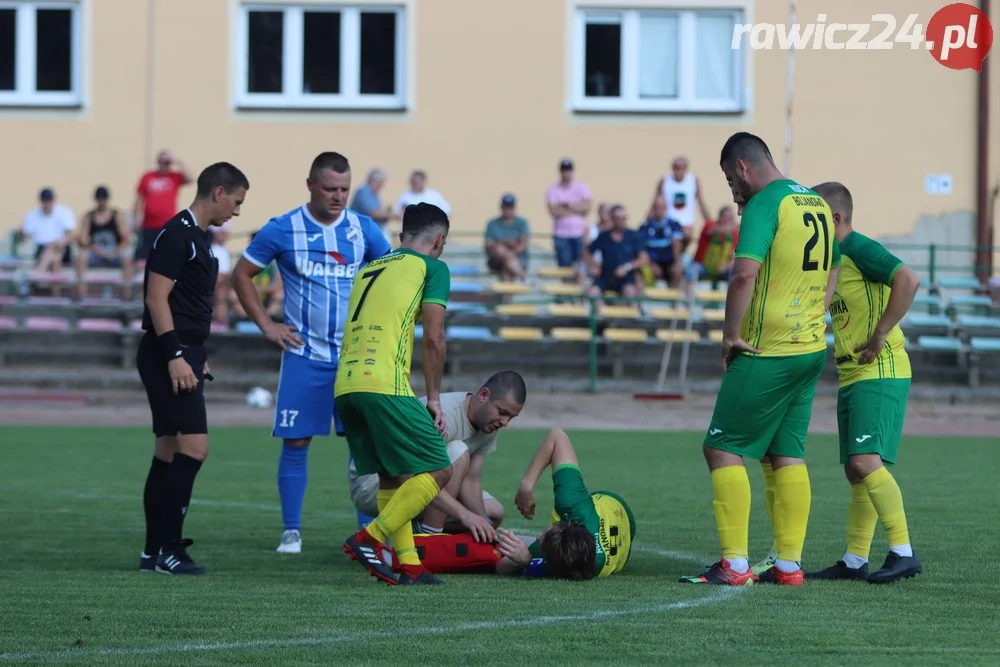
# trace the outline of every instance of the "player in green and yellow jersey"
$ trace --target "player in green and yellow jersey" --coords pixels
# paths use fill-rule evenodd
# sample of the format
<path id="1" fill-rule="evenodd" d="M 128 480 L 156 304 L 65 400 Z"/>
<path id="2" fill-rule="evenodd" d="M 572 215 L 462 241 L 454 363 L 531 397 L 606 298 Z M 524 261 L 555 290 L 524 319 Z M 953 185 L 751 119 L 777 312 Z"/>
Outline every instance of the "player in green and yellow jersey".
<path id="1" fill-rule="evenodd" d="M 839 380 L 837 411 L 841 461 L 851 486 L 851 499 L 848 506 L 848 547 L 843 559 L 827 569 L 806 574 L 806 578 L 864 580 L 874 583 L 889 583 L 921 573 L 922 565 L 912 552 L 901 491 L 887 467 L 895 464 L 903 428 L 912 371 L 899 323 L 912 304 L 921 281 L 914 271 L 876 242 L 853 229 L 853 199 L 848 189 L 838 182 L 826 182 L 814 188 L 830 205 L 843 261 L 830 307 Z M 889 553 L 881 569 L 868 575 L 868 557 L 875 528 L 879 519 L 888 535 Z"/>
<path id="2" fill-rule="evenodd" d="M 714 490 L 713 507 L 723 554 L 720 561 L 700 575 L 683 578 L 681 582 L 744 586 L 757 580 L 748 563 L 748 539 L 751 492 L 743 458 L 766 459 L 773 466 L 776 485 L 774 512 L 779 553 L 774 566 L 760 574 L 759 581 L 800 586 L 804 580 L 800 562 L 811 501 L 810 485 L 803 454 L 816 384 L 826 362 L 825 299 L 833 268 L 840 263 L 830 208 L 815 192 L 784 177 L 777 168 L 764 141 L 750 133 L 736 133 L 723 146 L 720 163 L 737 205 L 744 204 L 740 235 L 728 289 L 722 347 L 724 375 L 703 447 Z"/>
<path id="3" fill-rule="evenodd" d="M 411 521 L 436 499 L 442 510 L 460 520 L 481 541 L 495 540 L 495 533 L 487 521 L 471 512 L 442 490 L 451 477 L 451 465 L 442 433 L 444 427 L 440 398 L 440 387 L 446 353 L 444 318 L 450 290 L 450 275 L 447 265 L 440 261 L 449 229 L 448 216 L 436 206 L 423 203 L 405 207 L 399 249 L 371 262 L 358 274 L 351 291 L 347 321 L 334 391 L 336 405 L 358 474 L 380 474 L 379 515 L 365 528 L 345 541 L 344 551 L 377 578 L 389 584 L 442 584 L 422 567 L 414 545 Z M 422 348 L 427 400 L 425 409 L 410 387 L 411 354 L 417 317 L 422 317 L 424 330 Z M 390 538 L 400 563 L 399 579 L 379 556 Z"/>
<path id="4" fill-rule="evenodd" d="M 608 491 L 589 492 L 584 482 L 576 454 L 569 438 L 563 430 L 555 428 L 550 431 L 537 450 L 522 479 L 514 502 L 525 518 L 532 519 L 535 513 L 535 486 L 544 469 L 552 467 L 555 507 L 548 527 L 530 546 L 508 531 L 500 531 L 499 552 L 504 556 L 496 565 L 496 573 L 584 580 L 607 576 L 621 571 L 628 561 L 636 529 L 636 522 L 631 510 L 622 498 Z"/>

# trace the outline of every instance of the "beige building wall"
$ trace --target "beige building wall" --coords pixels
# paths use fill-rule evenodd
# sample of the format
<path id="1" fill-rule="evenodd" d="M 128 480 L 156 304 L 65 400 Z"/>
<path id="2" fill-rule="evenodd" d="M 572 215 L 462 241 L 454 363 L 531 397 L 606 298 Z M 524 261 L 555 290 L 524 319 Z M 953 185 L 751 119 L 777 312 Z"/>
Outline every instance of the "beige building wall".
<path id="1" fill-rule="evenodd" d="M 480 231 L 504 191 L 515 192 L 538 237 L 545 240 L 552 228 L 542 201 L 546 187 L 556 179 L 558 159 L 567 154 L 576 160 L 578 177 L 591 185 L 597 200 L 625 202 L 637 225 L 657 182 L 677 153 L 689 156 L 711 209 L 728 202 L 730 195 L 718 166 L 719 149 L 732 131 L 750 130 L 766 138 L 780 166 L 784 148 L 787 52 L 746 51 L 747 109 L 739 115 L 581 114 L 568 110 L 574 0 L 398 0 L 406 12 L 410 109 L 404 112 L 238 111 L 233 104 L 236 0 L 83 0 L 85 105 L 79 110 L 0 110 L 4 195 L 0 200 L 0 231 L 16 227 L 44 184 L 55 188 L 63 202 L 82 213 L 96 184 L 108 184 L 119 206 L 131 207 L 133 188 L 157 149 L 169 147 L 194 171 L 216 160 L 230 160 L 245 170 L 253 186 L 235 229 L 248 231 L 305 200 L 307 165 L 319 150 L 338 150 L 351 158 L 357 186 L 370 166 L 383 166 L 391 175 L 382 200 L 396 201 L 413 167 L 427 170 L 430 184 L 451 201 L 456 230 Z M 974 210 L 976 73 L 944 69 L 927 54 L 899 43 L 892 51 L 800 51 L 796 55 L 791 176 L 807 185 L 836 178 L 855 192 L 858 225 L 874 234 L 907 234 L 919 216 Z M 588 1 L 587 5 L 634 7 L 718 6 L 744 9 L 746 21 L 786 22 L 788 0 Z M 799 0 L 799 21 L 809 21 L 825 10 L 829 22 L 868 22 L 873 9 L 867 0 Z M 925 25 L 940 0 L 883 0 L 878 10 L 901 18 L 916 12 Z M 992 182 L 1000 176 L 1000 65 L 992 74 Z M 951 174 L 955 188 L 951 196 L 930 196 L 923 191 L 927 173 Z M 184 189 L 180 206 L 193 196 L 193 188 Z"/>

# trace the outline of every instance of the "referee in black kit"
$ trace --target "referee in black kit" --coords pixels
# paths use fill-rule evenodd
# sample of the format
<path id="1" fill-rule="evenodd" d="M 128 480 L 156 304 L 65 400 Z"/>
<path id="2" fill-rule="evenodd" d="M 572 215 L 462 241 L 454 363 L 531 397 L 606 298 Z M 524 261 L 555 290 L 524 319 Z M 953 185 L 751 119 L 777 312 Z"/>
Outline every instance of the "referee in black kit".
<path id="1" fill-rule="evenodd" d="M 155 239 L 146 264 L 144 280 L 145 305 L 142 326 L 145 333 L 138 346 L 137 367 L 151 406 L 155 451 L 144 492 L 146 543 L 140 559 L 140 571 L 193 575 L 207 572 L 190 558 L 186 550 L 193 542 L 182 538 L 182 529 L 197 474 L 208 452 L 206 408 L 203 393 L 203 379 L 211 380 L 204 343 L 210 334 L 213 300 L 219 265 L 211 252 L 210 226 L 219 226 L 232 217 L 238 216 L 249 186 L 246 176 L 232 164 L 222 162 L 206 167 L 197 178 L 197 194 L 191 206 L 168 221 Z"/>

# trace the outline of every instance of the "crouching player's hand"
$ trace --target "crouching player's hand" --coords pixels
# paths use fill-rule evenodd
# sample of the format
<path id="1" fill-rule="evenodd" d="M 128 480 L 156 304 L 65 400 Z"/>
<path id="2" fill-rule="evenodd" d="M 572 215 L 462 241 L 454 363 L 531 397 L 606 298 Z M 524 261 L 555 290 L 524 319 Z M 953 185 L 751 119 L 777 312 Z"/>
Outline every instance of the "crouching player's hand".
<path id="1" fill-rule="evenodd" d="M 498 549 L 502 555 L 509 559 L 520 567 L 526 567 L 532 562 L 532 556 L 527 546 L 519 537 L 515 535 L 509 530 L 501 528 L 497 531 L 498 539 Z"/>
<path id="2" fill-rule="evenodd" d="M 484 543 L 495 543 L 497 538 L 496 532 L 489 520 L 472 512 L 466 512 L 460 519 L 462 524 L 472 533 L 477 542 Z"/>

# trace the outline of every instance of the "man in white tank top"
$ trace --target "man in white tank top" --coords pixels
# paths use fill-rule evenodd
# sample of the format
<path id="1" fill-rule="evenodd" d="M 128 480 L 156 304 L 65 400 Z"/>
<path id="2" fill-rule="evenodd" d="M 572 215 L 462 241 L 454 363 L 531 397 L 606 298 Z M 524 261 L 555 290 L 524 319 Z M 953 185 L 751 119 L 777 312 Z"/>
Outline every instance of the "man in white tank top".
<path id="1" fill-rule="evenodd" d="M 661 194 L 667 202 L 667 218 L 677 221 L 683 229 L 685 234 L 684 247 L 691 241 L 696 220 L 695 203 L 697 205 L 704 220 L 710 220 L 711 216 L 703 198 L 699 178 L 689 171 L 687 157 L 677 156 L 672 163 L 671 174 L 666 175 L 659 180 L 655 189 L 653 202 Z"/>

